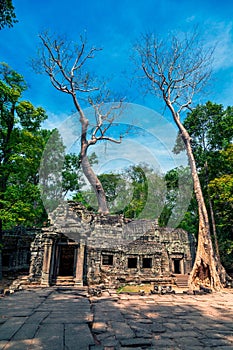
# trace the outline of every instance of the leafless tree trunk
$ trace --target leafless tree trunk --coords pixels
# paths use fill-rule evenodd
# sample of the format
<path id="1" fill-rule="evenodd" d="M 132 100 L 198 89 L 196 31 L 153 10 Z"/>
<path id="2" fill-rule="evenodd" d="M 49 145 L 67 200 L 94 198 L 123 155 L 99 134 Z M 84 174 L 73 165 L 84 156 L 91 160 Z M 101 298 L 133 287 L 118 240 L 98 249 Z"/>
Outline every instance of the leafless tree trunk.
<path id="1" fill-rule="evenodd" d="M 212 200 L 210 194 L 209 187 L 209 183 L 208 164 L 206 160 L 205 165 L 205 177 L 206 181 L 207 193 L 209 206 L 210 216 L 212 225 L 212 232 L 214 240 L 214 248 L 216 260 L 216 265 L 220 280 L 224 285 L 226 281 L 226 279 L 231 279 L 229 275 L 226 272 L 226 271 L 221 262 L 217 233 L 216 228 L 215 216 L 214 213 Z"/>
<path id="2" fill-rule="evenodd" d="M 191 139 L 189 134 L 182 123 L 180 113 L 185 110 L 190 109 L 194 94 L 198 93 L 204 86 L 208 80 L 211 72 L 210 67 L 213 51 L 205 48 L 199 40 L 199 34 L 195 31 L 192 35 L 183 37 L 174 36 L 165 40 L 160 40 L 153 35 L 145 35 L 136 46 L 136 51 L 139 58 L 139 66 L 143 73 L 142 82 L 147 91 L 162 98 L 172 115 L 173 119 L 179 130 L 185 146 L 191 169 L 195 194 L 198 206 L 199 219 L 198 244 L 195 262 L 189 280 L 190 289 L 194 288 L 198 285 L 205 285 L 217 290 L 222 287 L 216 267 L 216 261 L 212 244 L 209 224 L 209 220 L 199 179 L 191 144 Z"/>
<path id="3" fill-rule="evenodd" d="M 79 46 L 66 40 L 58 39 L 60 40 L 52 39 L 47 34 L 39 35 L 42 42 L 42 48 L 39 61 L 35 59 L 34 66 L 37 70 L 42 68 L 48 75 L 53 86 L 58 90 L 64 93 L 71 95 L 74 105 L 79 115 L 79 119 L 81 127 L 81 133 L 80 158 L 83 172 L 91 185 L 96 195 L 98 203 L 98 211 L 107 214 L 108 210 L 105 193 L 101 183 L 91 167 L 87 154 L 88 148 L 101 140 L 109 141 L 117 143 L 121 143 L 121 138 L 117 140 L 107 135 L 108 131 L 112 125 L 116 117 L 114 110 L 121 108 L 121 102 L 110 107 L 108 112 L 100 113 L 103 106 L 104 97 L 101 95 L 100 84 L 96 86 L 95 78 L 90 75 L 87 70 L 89 61 L 94 58 L 95 52 L 101 50 L 94 47 L 88 49 L 85 40 L 81 37 Z M 88 132 L 89 122 L 79 102 L 84 99 L 95 109 L 96 119 L 96 125 L 88 140 Z M 98 93 L 97 99 L 97 103 L 94 102 L 93 94 Z M 101 103 L 99 101 L 102 96 Z"/>

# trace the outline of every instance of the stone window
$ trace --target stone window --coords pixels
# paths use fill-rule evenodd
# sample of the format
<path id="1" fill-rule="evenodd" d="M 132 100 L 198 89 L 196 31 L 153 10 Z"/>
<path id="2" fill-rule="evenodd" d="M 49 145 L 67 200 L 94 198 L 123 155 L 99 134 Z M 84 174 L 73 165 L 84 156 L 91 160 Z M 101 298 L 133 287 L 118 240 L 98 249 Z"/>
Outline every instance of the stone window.
<path id="1" fill-rule="evenodd" d="M 145 268 L 152 268 L 152 258 L 143 258 L 142 263 L 142 267 Z"/>
<path id="2" fill-rule="evenodd" d="M 137 258 L 135 257 L 130 257 L 132 258 L 128 258 L 128 268 L 137 268 Z"/>
<path id="3" fill-rule="evenodd" d="M 108 265 L 112 266 L 113 264 L 113 255 L 111 254 L 103 254 L 102 257 L 102 265 Z"/>

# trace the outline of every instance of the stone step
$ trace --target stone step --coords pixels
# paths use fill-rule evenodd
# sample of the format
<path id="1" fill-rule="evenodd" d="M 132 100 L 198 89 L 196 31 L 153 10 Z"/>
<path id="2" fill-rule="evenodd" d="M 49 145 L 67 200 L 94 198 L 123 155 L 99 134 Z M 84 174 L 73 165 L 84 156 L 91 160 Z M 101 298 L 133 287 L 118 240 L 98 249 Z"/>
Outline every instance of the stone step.
<path id="1" fill-rule="evenodd" d="M 189 276 L 187 275 L 176 275 L 176 278 L 175 283 L 178 287 L 183 288 L 187 288 L 188 286 L 188 282 Z"/>
<path id="2" fill-rule="evenodd" d="M 56 281 L 56 285 L 69 286 L 73 286 L 75 284 L 74 277 L 72 276 L 57 276 Z"/>
<path id="3" fill-rule="evenodd" d="M 175 285 L 179 288 L 188 288 L 188 284 L 180 284 L 178 283 Z"/>

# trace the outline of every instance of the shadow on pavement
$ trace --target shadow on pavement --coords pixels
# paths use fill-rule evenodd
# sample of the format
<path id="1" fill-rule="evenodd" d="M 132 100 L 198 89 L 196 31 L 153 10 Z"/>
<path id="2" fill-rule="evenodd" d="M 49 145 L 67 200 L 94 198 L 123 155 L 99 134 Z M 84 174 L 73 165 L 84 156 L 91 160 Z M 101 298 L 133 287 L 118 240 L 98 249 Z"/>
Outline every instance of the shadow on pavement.
<path id="1" fill-rule="evenodd" d="M 88 297 L 86 288 L 77 288 L 61 289 L 55 288 L 41 288 L 22 291 L 0 299 L 0 349 L 5 350 L 39 350 L 43 349 L 50 350 L 70 350 L 101 349 L 105 350 L 122 349 L 182 349 L 186 350 L 195 349 L 218 349 L 222 350 L 233 349 L 233 293 L 227 292 L 199 296 L 179 294 L 171 295 L 119 295 L 113 290 L 103 292 L 101 297 Z"/>

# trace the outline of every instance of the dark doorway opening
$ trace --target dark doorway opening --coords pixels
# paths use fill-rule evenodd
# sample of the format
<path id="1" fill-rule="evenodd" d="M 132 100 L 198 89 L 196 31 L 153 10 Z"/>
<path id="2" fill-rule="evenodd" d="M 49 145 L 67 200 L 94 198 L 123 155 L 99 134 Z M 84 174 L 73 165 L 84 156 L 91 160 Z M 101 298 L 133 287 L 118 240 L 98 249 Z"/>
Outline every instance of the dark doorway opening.
<path id="1" fill-rule="evenodd" d="M 75 251 L 75 247 L 71 245 L 61 245 L 60 248 L 60 255 L 59 274 L 61 276 L 73 276 L 74 274 L 74 263 Z"/>
<path id="2" fill-rule="evenodd" d="M 174 273 L 176 274 L 180 274 L 181 273 L 180 266 L 180 259 L 174 259 Z"/>

